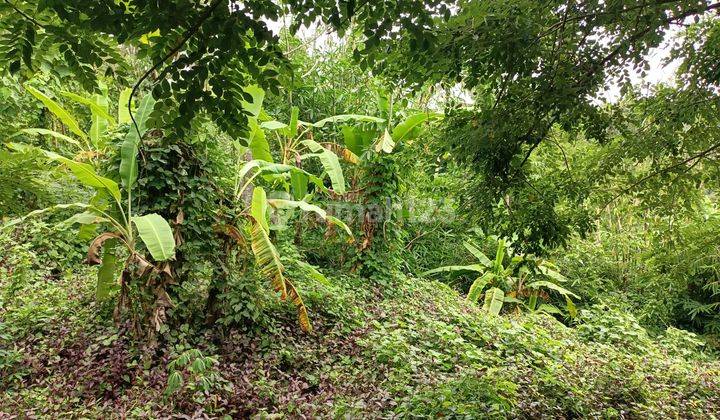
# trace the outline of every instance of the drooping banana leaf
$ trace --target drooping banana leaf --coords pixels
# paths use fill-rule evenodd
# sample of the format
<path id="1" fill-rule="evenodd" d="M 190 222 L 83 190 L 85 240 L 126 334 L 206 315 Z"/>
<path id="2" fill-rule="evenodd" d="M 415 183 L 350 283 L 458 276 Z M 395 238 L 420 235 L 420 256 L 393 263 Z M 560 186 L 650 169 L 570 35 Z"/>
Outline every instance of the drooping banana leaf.
<path id="1" fill-rule="evenodd" d="M 541 280 L 539 281 L 535 281 L 531 283 L 526 284 L 526 287 L 531 288 L 537 289 L 543 287 L 557 292 L 564 296 L 571 296 L 579 300 L 580 300 L 580 297 L 568 290 L 554 283 L 547 281 Z"/>
<path id="2" fill-rule="evenodd" d="M 0 229 L 4 230 L 10 228 L 19 224 L 23 222 L 28 218 L 37 216 L 57 210 L 61 210 L 65 209 L 74 208 L 87 209 L 93 207 L 89 205 L 84 203 L 70 203 L 66 204 L 60 204 L 52 206 L 42 209 L 32 211 L 20 217 L 9 220 L 4 223 L 0 225 Z"/>
<path id="3" fill-rule="evenodd" d="M 280 209 L 297 208 L 307 212 L 313 212 L 325 220 L 342 228 L 349 236 L 353 236 L 348 226 L 343 222 L 335 217 L 328 215 L 325 210 L 315 205 L 302 201 L 298 201 L 278 199 L 268 199 L 267 201 L 272 207 Z"/>
<path id="4" fill-rule="evenodd" d="M 268 279 L 275 291 L 280 293 L 280 297 L 284 300 L 287 296 L 287 288 L 285 279 L 283 274 L 284 268 L 279 255 L 276 249 L 270 240 L 267 231 L 257 221 L 252 224 L 251 233 L 251 248 L 255 257 L 256 262 L 258 269 L 262 276 Z"/>
<path id="5" fill-rule="evenodd" d="M 70 159 L 56 153 L 25 144 L 13 143 L 7 143 L 6 146 L 14 150 L 24 151 L 33 149 L 39 151 L 49 159 L 60 163 L 70 169 L 71 171 L 80 182 L 88 186 L 101 189 L 105 189 L 114 197 L 116 201 L 120 201 L 120 193 L 119 188 L 116 182 L 110 179 L 101 176 L 95 173 L 94 169 L 91 165 Z"/>
<path id="6" fill-rule="evenodd" d="M 70 143 L 77 146 L 81 146 L 80 142 L 70 137 L 52 130 L 40 128 L 27 128 L 23 129 L 9 137 L 11 138 L 15 137 L 21 134 L 38 135 L 48 135 L 60 140 Z"/>
<path id="7" fill-rule="evenodd" d="M 74 93 L 66 91 L 60 91 L 61 95 L 78 103 L 85 105 L 90 108 L 92 114 L 104 119 L 112 125 L 116 124 L 115 119 L 107 112 L 107 97 L 104 102 L 103 100 L 98 101 L 97 96 L 103 96 L 95 94 L 92 99 L 84 97 Z"/>
<path id="8" fill-rule="evenodd" d="M 325 171 L 328 175 L 331 181 L 334 191 L 338 194 L 345 194 L 346 191 L 344 175 L 337 155 L 313 140 L 303 140 L 301 143 L 307 147 L 318 156 Z"/>
<path id="9" fill-rule="evenodd" d="M 386 121 L 381 118 L 366 115 L 352 114 L 343 114 L 341 115 L 331 116 L 311 124 L 313 127 L 320 128 L 324 127 L 328 123 L 334 123 L 347 121 L 370 122 L 379 123 L 383 123 Z"/>
<path id="10" fill-rule="evenodd" d="M 443 118 L 443 114 L 425 112 L 421 112 L 410 116 L 400 123 L 396 125 L 392 132 L 391 136 L 394 141 L 397 142 L 411 137 L 413 130 L 418 127 L 423 123 L 430 120 Z"/>
<path id="11" fill-rule="evenodd" d="M 25 85 L 25 89 L 36 98 L 42 102 L 68 129 L 85 140 L 86 140 L 88 136 L 81 128 L 77 120 L 64 108 L 58 103 L 38 90 L 31 86 Z"/>
<path id="12" fill-rule="evenodd" d="M 466 249 L 478 259 L 480 263 L 486 267 L 492 267 L 492 261 L 482 252 L 477 248 L 468 242 L 464 242 L 463 244 Z"/>
<path id="13" fill-rule="evenodd" d="M 285 281 L 288 292 L 287 296 L 292 303 L 297 307 L 298 314 L 298 318 L 301 329 L 306 332 L 312 332 L 312 326 L 310 322 L 308 314 L 307 309 L 300 295 L 297 291 L 293 283 L 286 279 Z"/>
<path id="14" fill-rule="evenodd" d="M 484 272 L 486 268 L 479 264 L 473 264 L 471 265 L 467 265 L 459 266 L 461 265 L 439 267 L 431 270 L 425 271 L 419 275 L 424 277 L 424 276 L 437 273 L 444 272 L 467 271 Z"/>

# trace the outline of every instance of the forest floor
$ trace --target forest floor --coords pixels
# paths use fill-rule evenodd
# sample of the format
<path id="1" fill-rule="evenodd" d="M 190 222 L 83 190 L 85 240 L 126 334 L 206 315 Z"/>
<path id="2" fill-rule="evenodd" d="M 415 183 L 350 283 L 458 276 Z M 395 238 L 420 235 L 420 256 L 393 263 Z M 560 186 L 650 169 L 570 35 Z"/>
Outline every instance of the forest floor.
<path id="1" fill-rule="evenodd" d="M 127 417 L 159 417 L 183 414 L 198 417 L 404 417 L 408 416 L 497 417 L 711 418 L 720 412 L 720 362 L 702 350 L 702 342 L 671 328 L 662 336 L 652 337 L 628 315 L 609 312 L 595 318 L 586 310 L 587 322 L 571 328 L 545 314 L 487 315 L 443 283 L 399 277 L 392 286 L 368 287 L 366 279 L 332 275 L 332 285 L 305 285 L 304 293 L 315 329 L 310 335 L 298 330 L 292 309 L 281 304 L 268 309 L 274 314 L 252 331 L 220 334 L 210 328 L 195 332 L 186 325 L 165 333 L 165 341 L 152 352 L 140 352 L 93 303 L 93 279 L 89 272 L 40 279 L 21 285 L 0 284 L 3 298 L 0 307 L 0 418 Z M 176 370 L 184 381 L 167 386 Z"/>

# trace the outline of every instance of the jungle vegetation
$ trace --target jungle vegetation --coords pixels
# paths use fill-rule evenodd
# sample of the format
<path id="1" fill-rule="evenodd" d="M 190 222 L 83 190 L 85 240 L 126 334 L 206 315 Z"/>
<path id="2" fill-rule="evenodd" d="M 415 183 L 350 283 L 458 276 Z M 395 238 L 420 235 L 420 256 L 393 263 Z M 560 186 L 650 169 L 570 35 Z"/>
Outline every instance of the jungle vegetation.
<path id="1" fill-rule="evenodd" d="M 0 418 L 715 418 L 720 409 L 720 6 L 711 0 L 378 0 L 83 0 L 1 0 L 0 17 Z"/>

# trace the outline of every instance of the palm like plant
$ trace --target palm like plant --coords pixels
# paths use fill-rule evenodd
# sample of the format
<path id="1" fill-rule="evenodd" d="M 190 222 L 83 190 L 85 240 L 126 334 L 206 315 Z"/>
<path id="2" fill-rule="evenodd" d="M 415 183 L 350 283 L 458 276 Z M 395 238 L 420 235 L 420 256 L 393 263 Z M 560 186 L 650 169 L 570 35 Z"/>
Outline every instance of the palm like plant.
<path id="1" fill-rule="evenodd" d="M 31 212 L 24 216 L 10 221 L 3 225 L 3 229 L 10 228 L 28 218 L 59 209 L 77 208 L 83 210 L 69 218 L 63 225 L 68 226 L 79 224 L 92 227 L 105 226 L 110 227 L 95 237 L 89 246 L 86 263 L 99 266 L 96 293 L 97 300 L 106 300 L 118 287 L 121 291 L 117 307 L 118 311 L 130 306 L 127 285 L 131 278 L 152 277 L 151 284 L 155 299 L 153 313 L 149 315 L 157 330 L 164 320 L 164 309 L 172 304 L 164 288 L 172 277 L 168 264 L 162 264 L 175 256 L 175 242 L 172 231 L 167 221 L 159 214 L 134 215 L 132 207 L 132 190 L 137 178 L 137 148 L 140 138 L 145 130 L 145 123 L 154 105 L 152 96 L 147 94 L 136 111 L 136 118 L 139 122 L 138 129 L 131 127 L 122 145 L 119 177 L 124 185 L 124 196 L 117 182 L 96 173 L 95 168 L 90 164 L 71 159 L 54 152 L 37 148 L 26 144 L 8 143 L 10 149 L 20 151 L 34 149 L 47 159 L 70 171 L 81 185 L 96 189 L 96 195 L 90 202 L 62 204 Z M 80 130 L 79 126 L 66 111 L 62 112 L 59 104 L 53 105 L 48 98 L 44 103 L 63 116 L 63 121 L 74 131 Z M 118 262 L 120 251 L 119 247 L 124 248 L 128 256 L 122 264 Z M 148 258 L 138 246 L 138 237 L 152 258 Z"/>
<path id="2" fill-rule="evenodd" d="M 475 279 L 469 289 L 467 296 L 468 301 L 477 302 L 484 293 L 484 300 L 483 309 L 494 314 L 499 314 L 505 303 L 513 303 L 524 307 L 533 312 L 537 311 L 558 314 L 563 313 L 556 305 L 540 302 L 549 298 L 547 291 L 553 291 L 564 297 L 566 302 L 566 308 L 570 316 L 575 316 L 575 308 L 572 298 L 580 299 L 577 295 L 559 285 L 568 280 L 556 270 L 554 265 L 548 261 L 529 255 L 513 255 L 513 250 L 508 240 L 500 238 L 494 238 L 497 242 L 495 258 L 492 260 L 475 246 L 469 242 L 464 242 L 464 246 L 477 260 L 477 264 L 445 266 L 423 272 L 420 276 L 425 276 L 445 272 L 476 272 L 480 275 Z M 520 297 L 528 297 L 525 302 Z M 509 260 L 505 258 L 511 256 Z"/>

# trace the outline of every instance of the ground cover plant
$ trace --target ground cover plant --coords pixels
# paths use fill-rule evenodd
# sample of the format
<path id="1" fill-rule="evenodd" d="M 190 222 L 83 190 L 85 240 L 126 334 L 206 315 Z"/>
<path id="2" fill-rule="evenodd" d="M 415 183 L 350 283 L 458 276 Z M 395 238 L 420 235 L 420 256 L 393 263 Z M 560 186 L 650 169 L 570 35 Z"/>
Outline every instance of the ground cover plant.
<path id="1" fill-rule="evenodd" d="M 0 6 L 0 418 L 713 418 L 720 412 L 720 112 L 720 4 L 709 1 L 414 1 L 179 0 L 143 1 L 4 0 Z"/>

